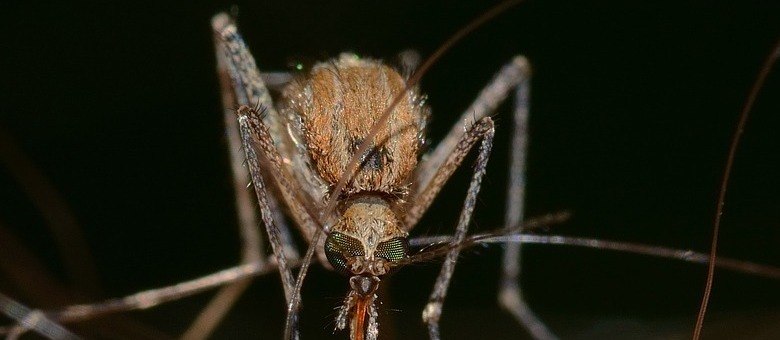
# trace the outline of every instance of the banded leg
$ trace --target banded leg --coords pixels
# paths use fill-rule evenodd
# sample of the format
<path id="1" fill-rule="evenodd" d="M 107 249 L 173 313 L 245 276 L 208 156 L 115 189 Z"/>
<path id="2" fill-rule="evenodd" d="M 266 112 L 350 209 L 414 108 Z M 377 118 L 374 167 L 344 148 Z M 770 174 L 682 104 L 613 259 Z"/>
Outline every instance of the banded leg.
<path id="1" fill-rule="evenodd" d="M 494 134 L 494 125 L 492 119 L 487 116 L 472 125 L 457 145 L 453 153 L 451 153 L 433 180 L 434 184 L 441 185 L 461 163 L 472 147 L 478 140 L 482 141 L 479 149 L 479 153 L 474 171 L 452 243 L 461 243 L 466 235 L 485 171 L 492 146 Z M 428 324 L 429 334 L 432 340 L 439 340 L 439 321 L 443 304 L 460 250 L 459 248 L 454 248 L 447 255 L 428 302 L 423 313 L 423 320 Z"/>

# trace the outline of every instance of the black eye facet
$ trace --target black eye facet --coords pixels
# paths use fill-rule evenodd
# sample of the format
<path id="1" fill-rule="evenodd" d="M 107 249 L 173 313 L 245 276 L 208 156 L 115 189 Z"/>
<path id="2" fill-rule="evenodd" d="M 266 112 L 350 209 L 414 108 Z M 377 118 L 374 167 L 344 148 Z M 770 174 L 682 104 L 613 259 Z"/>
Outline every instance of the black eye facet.
<path id="1" fill-rule="evenodd" d="M 409 252 L 409 247 L 407 239 L 403 237 L 397 237 L 378 244 L 374 253 L 375 256 L 383 258 L 389 262 L 394 263 L 399 261 L 407 257 Z"/>
<path id="2" fill-rule="evenodd" d="M 364 249 L 361 242 L 354 238 L 338 232 L 331 232 L 328 236 L 325 242 L 325 253 L 328 260 L 333 267 L 337 270 L 348 274 L 347 265 L 347 257 L 364 256 L 365 254 Z"/>

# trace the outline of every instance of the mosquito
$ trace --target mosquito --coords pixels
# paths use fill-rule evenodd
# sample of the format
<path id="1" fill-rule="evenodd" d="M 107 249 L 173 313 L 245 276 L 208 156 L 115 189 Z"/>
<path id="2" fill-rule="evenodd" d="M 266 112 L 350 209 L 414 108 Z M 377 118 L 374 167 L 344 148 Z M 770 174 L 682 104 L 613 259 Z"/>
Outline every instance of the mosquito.
<path id="1" fill-rule="evenodd" d="M 459 245 L 465 239 L 492 147 L 495 129 L 491 115 L 510 94 L 515 96 L 513 149 L 506 221 L 510 227 L 522 221 L 530 68 L 526 58 L 518 56 L 500 70 L 435 149 L 420 158 L 429 110 L 416 85 L 420 72 L 410 75 L 414 62 L 407 59 L 408 70 L 394 69 L 379 61 L 346 54 L 313 66 L 309 74 L 283 85 L 281 99 L 274 103 L 252 56 L 231 19 L 225 14 L 219 14 L 211 22 L 216 35 L 219 71 L 230 79 L 230 88 L 223 82 L 223 98 L 235 98 L 242 143 L 261 213 L 281 275 L 288 306 L 285 338 L 296 338 L 296 316 L 301 285 L 312 256 L 316 252 L 323 265 L 347 275 L 350 289 L 336 316 L 336 330 L 349 327 L 352 340 L 375 340 L 378 335 L 377 291 L 383 276 L 415 260 L 410 251 L 408 236 L 444 185 L 474 147 L 479 154 L 451 244 Z M 530 313 L 519 295 L 516 264 L 520 244 L 507 244 L 501 300 L 539 338 L 553 338 L 552 334 Z M 273 217 L 270 187 L 289 210 L 291 216 L 310 245 L 296 281 L 286 262 L 285 250 L 292 247 L 282 235 L 288 233 Z M 431 339 L 439 339 L 439 320 L 460 249 L 456 246 L 448 249 L 442 268 L 423 314 Z M 487 20 L 513 3 L 507 2 L 481 17 L 477 22 Z M 424 71 L 430 63 L 419 68 Z"/>
<path id="2" fill-rule="evenodd" d="M 262 215 L 279 269 L 288 303 L 285 338 L 297 338 L 297 316 L 303 279 L 315 252 L 323 265 L 347 275 L 350 289 L 336 316 L 336 330 L 349 329 L 352 340 L 377 339 L 378 333 L 377 291 L 383 276 L 428 254 L 410 254 L 408 236 L 444 185 L 473 148 L 478 154 L 464 203 L 442 267 L 422 316 L 431 339 L 439 339 L 439 320 L 460 250 L 465 239 L 492 147 L 495 130 L 491 115 L 508 96 L 514 96 L 512 149 L 505 221 L 509 229 L 523 220 L 524 174 L 527 137 L 530 66 L 523 56 L 516 57 L 499 71 L 435 149 L 420 158 L 420 150 L 424 144 L 428 109 L 416 85 L 419 77 L 450 41 L 416 72 L 405 76 L 377 60 L 364 59 L 348 54 L 314 65 L 309 73 L 282 86 L 280 100 L 275 104 L 253 59 L 234 24 L 226 14 L 215 16 L 212 23 L 216 36 L 220 73 L 228 74 L 232 87 L 222 92 L 231 91 L 237 102 L 241 139 Z M 523 302 L 518 283 L 520 243 L 507 242 L 498 300 L 536 339 L 556 338 Z M 288 233 L 273 222 L 268 184 L 285 206 L 310 245 L 296 280 L 285 263 L 285 249 L 292 247 L 281 235 Z M 513 4 L 509 1 L 495 8 L 455 35 L 454 39 Z M 714 249 L 710 262 L 714 265 Z"/>
<path id="3" fill-rule="evenodd" d="M 0 301 L 5 310 L 19 311 L 18 324 L 53 338 L 75 337 L 55 322 L 88 318 L 114 311 L 146 308 L 205 289 L 279 268 L 288 305 L 288 337 L 295 337 L 299 327 L 297 317 L 303 275 L 315 255 L 322 265 L 344 273 L 349 290 L 336 314 L 336 327 L 349 330 L 351 338 L 374 339 L 382 328 L 378 323 L 378 290 L 387 274 L 405 265 L 433 257 L 447 256 L 424 314 L 432 338 L 439 337 L 438 322 L 459 251 L 478 242 L 507 242 L 500 300 L 538 338 L 555 336 L 527 307 L 519 294 L 515 249 L 519 243 L 533 241 L 535 235 L 517 235 L 523 212 L 523 161 L 527 123 L 530 67 L 523 57 L 514 58 L 483 91 L 435 150 L 421 157 L 428 111 L 423 94 L 414 85 L 415 58 L 406 55 L 399 70 L 378 61 L 349 54 L 316 65 L 303 77 L 260 72 L 229 15 L 218 15 L 213 21 L 224 104 L 231 122 L 242 127 L 227 135 L 238 139 L 231 152 L 238 151 L 240 143 L 247 155 L 238 155 L 239 164 L 246 159 L 264 223 L 275 255 L 270 264 L 255 259 L 259 254 L 245 254 L 246 264 L 162 289 L 141 292 L 124 298 L 87 306 L 71 306 L 63 310 L 43 313 L 25 307 L 2 295 Z M 512 160 L 505 232 L 468 236 L 469 221 L 491 149 L 493 135 L 492 110 L 508 97 L 515 97 Z M 454 236 L 409 239 L 407 235 L 454 170 L 467 165 L 463 161 L 469 152 L 478 156 Z M 282 205 L 311 247 L 302 261 L 294 248 L 290 229 L 281 213 Z M 620 249 L 620 244 L 581 239 L 581 244 L 602 249 Z M 670 251 L 662 256 L 707 262 L 697 254 Z M 375 95 L 370 101 L 345 104 L 362 93 Z M 364 78 L 380 79 L 385 86 L 365 86 Z M 291 272 L 295 266 L 304 266 L 297 278 Z M 281 91 L 281 100 L 271 98 L 272 91 Z M 332 106 L 326 114 L 312 108 Z M 644 249 L 649 254 L 665 254 L 656 249 Z M 548 239 L 547 244 L 563 243 L 562 239 Z M 413 249 L 432 246 L 422 253 L 415 253 Z M 331 128 L 332 134 L 324 133 L 319 129 Z M 331 124 L 317 124 L 317 117 Z M 236 190 L 239 196 L 252 191 Z M 539 224 L 550 224 L 562 216 Z"/>

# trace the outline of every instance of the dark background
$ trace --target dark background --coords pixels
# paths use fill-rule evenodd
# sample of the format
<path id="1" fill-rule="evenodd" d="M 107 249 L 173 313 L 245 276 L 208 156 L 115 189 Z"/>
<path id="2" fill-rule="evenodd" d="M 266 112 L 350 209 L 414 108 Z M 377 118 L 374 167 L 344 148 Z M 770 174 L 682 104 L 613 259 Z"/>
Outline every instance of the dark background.
<path id="1" fill-rule="evenodd" d="M 58 288 L 75 294 L 69 301 L 96 301 L 189 279 L 237 264 L 240 256 L 209 19 L 216 13 L 237 4 L 239 25 L 262 70 L 284 70 L 299 61 L 309 64 L 347 50 L 389 60 L 402 49 L 413 48 L 428 56 L 445 38 L 492 5 L 475 1 L 454 5 L 439 1 L 384 3 L 364 2 L 154 2 L 51 4 L 11 1 L 0 6 L 2 35 L 0 109 L 3 155 L 0 171 L 0 235 L 5 246 L 0 291 L 34 307 L 50 308 L 65 300 Z M 584 2 L 530 1 L 493 20 L 451 49 L 425 76 L 421 85 L 434 111 L 430 134 L 435 144 L 496 70 L 516 53 L 528 56 L 534 68 L 527 202 L 528 217 L 567 209 L 575 213 L 571 221 L 546 232 L 707 251 L 723 163 L 740 109 L 762 63 L 779 34 L 780 5 L 775 1 L 588 1 Z M 528 301 L 553 330 L 565 338 L 688 338 L 704 286 L 705 266 L 608 251 L 529 245 L 524 254 L 524 283 Z M 780 157 L 777 131 L 780 127 L 780 73 L 771 73 L 750 118 L 737 159 L 724 215 L 720 255 L 780 266 Z M 474 250 L 462 255 L 444 311 L 442 328 L 444 339 L 522 338 L 527 335 L 495 304 L 500 246 Z M 778 281 L 720 270 L 717 274 L 706 331 L 710 338 L 775 338 L 780 336 L 780 299 Z M 439 266 L 432 264 L 406 268 L 384 282 L 390 287 L 380 307 L 383 338 L 425 338 L 420 314 Z M 279 338 L 285 306 L 277 274 L 258 278 L 217 332 L 218 338 Z M 332 336 L 334 310 L 348 289 L 346 280 L 315 265 L 304 287 L 303 335 L 307 338 L 346 338 L 346 332 Z M 72 212 L 97 270 L 99 289 L 70 280 L 41 208 Z M 498 138 L 471 230 L 496 229 L 502 221 L 509 119 L 507 104 L 497 116 Z M 179 336 L 211 295 L 207 293 L 150 310 L 123 314 L 167 336 Z M 414 233 L 420 235 L 452 232 L 470 175 L 460 170 Z M 60 288 L 39 280 L 25 283 L 10 273 L 36 270 L 27 257 L 35 256 Z M 51 184 L 66 205 L 45 201 L 27 193 L 45 183 Z M 102 338 L 101 321 L 71 326 L 83 335 Z M 25 182 L 11 170 L 28 159 L 43 176 L 23 167 Z"/>

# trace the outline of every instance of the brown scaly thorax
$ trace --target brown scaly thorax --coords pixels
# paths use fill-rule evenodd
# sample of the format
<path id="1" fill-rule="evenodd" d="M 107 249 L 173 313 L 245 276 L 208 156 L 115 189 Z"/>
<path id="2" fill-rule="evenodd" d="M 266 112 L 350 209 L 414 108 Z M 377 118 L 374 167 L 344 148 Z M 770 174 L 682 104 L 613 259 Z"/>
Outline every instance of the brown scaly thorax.
<path id="1" fill-rule="evenodd" d="M 302 121 L 304 142 L 313 166 L 323 180 L 332 186 L 342 177 L 351 158 L 368 135 L 375 121 L 382 116 L 395 97 L 403 92 L 406 84 L 404 78 L 394 69 L 376 60 L 360 59 L 348 54 L 343 54 L 340 58 L 315 65 L 304 80 L 295 82 L 285 90 L 286 107 L 298 113 Z M 427 110 L 416 91 L 409 91 L 394 109 L 386 126 L 373 137 L 373 146 L 364 157 L 364 162 L 343 191 L 346 196 L 366 191 L 386 193 L 390 195 L 403 196 L 408 192 L 410 178 L 417 164 L 417 158 L 422 141 L 421 137 L 427 115 Z"/>

